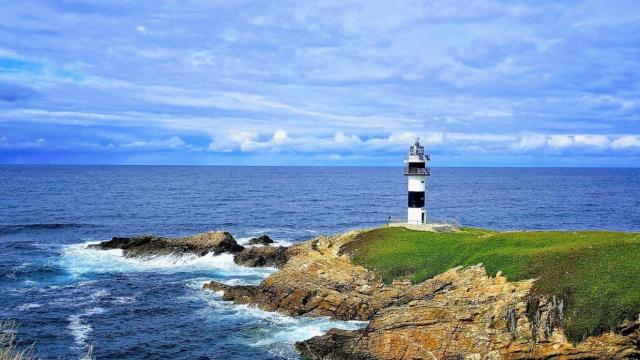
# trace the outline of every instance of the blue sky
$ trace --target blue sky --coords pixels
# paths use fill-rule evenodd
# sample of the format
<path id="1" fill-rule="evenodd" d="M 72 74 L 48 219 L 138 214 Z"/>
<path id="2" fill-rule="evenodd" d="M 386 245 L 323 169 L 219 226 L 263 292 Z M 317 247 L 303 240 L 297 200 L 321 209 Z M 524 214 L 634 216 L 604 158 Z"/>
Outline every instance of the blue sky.
<path id="1" fill-rule="evenodd" d="M 639 166 L 640 160 L 640 3 L 636 1 L 289 1 L 0 1 L 0 163 L 117 164 L 380 165 L 400 165 L 402 156 L 415 135 L 421 137 L 436 166 Z"/>

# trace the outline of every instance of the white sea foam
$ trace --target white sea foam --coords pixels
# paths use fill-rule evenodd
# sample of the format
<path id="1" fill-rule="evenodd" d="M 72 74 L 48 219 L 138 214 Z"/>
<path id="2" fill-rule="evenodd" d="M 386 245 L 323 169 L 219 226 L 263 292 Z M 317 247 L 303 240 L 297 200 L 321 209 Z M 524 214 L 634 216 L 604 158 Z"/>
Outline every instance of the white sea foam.
<path id="1" fill-rule="evenodd" d="M 18 305 L 16 309 L 20 311 L 26 311 L 32 309 L 41 307 L 43 305 L 36 303 L 25 303 L 27 304 Z"/>
<path id="2" fill-rule="evenodd" d="M 88 337 L 93 330 L 92 326 L 83 318 L 89 317 L 93 315 L 99 314 L 104 312 L 104 309 L 99 307 L 95 307 L 86 310 L 80 314 L 76 314 L 68 316 L 67 319 L 69 322 L 68 329 L 74 339 L 74 343 L 79 346 L 83 347 L 87 345 L 86 341 Z"/>
<path id="3" fill-rule="evenodd" d="M 124 305 L 134 303 L 136 300 L 136 296 L 119 296 L 121 297 L 117 297 L 111 301 L 112 304 L 119 305 Z"/>
<path id="4" fill-rule="evenodd" d="M 289 239 L 277 239 L 279 240 L 274 240 L 274 243 L 271 245 L 278 246 L 290 246 L 295 244 L 295 242 L 294 242 Z"/>
<path id="5" fill-rule="evenodd" d="M 247 242 L 253 238 L 254 237 L 238 237 L 240 238 L 236 238 L 236 241 L 239 243 L 237 244 L 246 245 Z"/>
<path id="6" fill-rule="evenodd" d="M 94 242 L 69 245 L 63 249 L 60 261 L 62 266 L 73 275 L 81 275 L 87 273 L 99 273 L 145 271 L 164 272 L 205 271 L 212 271 L 214 275 L 227 276 L 256 276 L 262 278 L 274 272 L 275 268 L 251 268 L 240 266 L 234 263 L 232 254 L 224 254 L 218 255 L 208 254 L 204 256 L 189 255 L 175 256 L 159 256 L 144 258 L 128 258 L 124 257 L 121 250 L 104 250 L 90 249 L 86 246 Z"/>
<path id="7" fill-rule="evenodd" d="M 327 317 L 292 317 L 273 312 L 264 311 L 252 306 L 235 304 L 221 299 L 222 292 L 201 292 L 194 295 L 200 297 L 206 304 L 202 314 L 207 317 L 221 319 L 227 317 L 236 321 L 241 320 L 251 322 L 254 329 L 252 335 L 256 340 L 249 345 L 263 348 L 275 356 L 291 359 L 298 359 L 299 357 L 294 347 L 294 343 L 321 335 L 332 328 L 336 328 L 348 330 L 354 330 L 366 326 L 367 322 L 363 321 L 341 321 L 333 320 Z"/>
<path id="8" fill-rule="evenodd" d="M 104 289 L 99 289 L 101 290 L 98 290 L 89 295 L 91 299 L 95 300 L 99 300 L 99 299 L 109 295 L 110 294 L 109 291 L 108 291 Z"/>
<path id="9" fill-rule="evenodd" d="M 290 246 L 294 244 L 294 242 L 289 239 L 273 239 L 274 243 L 270 245 L 273 246 Z M 242 245 L 247 246 L 247 242 L 253 238 L 255 238 L 252 236 L 250 237 L 240 237 L 236 239 L 238 243 Z M 265 246 L 260 244 L 255 244 L 257 245 L 249 245 L 252 246 Z M 261 235 L 263 234 L 261 233 L 257 233 Z"/>

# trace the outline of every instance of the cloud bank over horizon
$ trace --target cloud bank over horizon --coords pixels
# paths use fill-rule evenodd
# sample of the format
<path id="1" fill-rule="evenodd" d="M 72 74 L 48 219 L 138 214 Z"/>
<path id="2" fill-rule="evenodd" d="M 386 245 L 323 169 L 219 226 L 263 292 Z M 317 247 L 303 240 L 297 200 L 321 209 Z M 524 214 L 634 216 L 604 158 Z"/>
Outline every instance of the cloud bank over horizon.
<path id="1" fill-rule="evenodd" d="M 438 166 L 636 166 L 640 165 L 640 5 L 633 1 L 570 1 L 566 2 L 494 1 L 280 1 L 261 4 L 249 1 L 161 1 L 157 2 L 29 1 L 4 4 L 0 38 L 0 163 L 118 164 L 376 165 L 400 165 L 404 151 L 418 135 Z"/>

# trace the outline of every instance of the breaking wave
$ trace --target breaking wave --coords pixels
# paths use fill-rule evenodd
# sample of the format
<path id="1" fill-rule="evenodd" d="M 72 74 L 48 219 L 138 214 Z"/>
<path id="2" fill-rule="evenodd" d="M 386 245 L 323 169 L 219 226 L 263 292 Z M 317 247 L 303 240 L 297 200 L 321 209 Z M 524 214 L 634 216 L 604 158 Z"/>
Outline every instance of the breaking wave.
<path id="1" fill-rule="evenodd" d="M 221 293 L 201 290 L 201 281 L 195 279 L 190 287 L 199 290 L 191 295 L 200 298 L 206 305 L 202 311 L 204 316 L 234 322 L 243 322 L 253 329 L 248 340 L 250 346 L 264 349 L 274 356 L 289 359 L 300 359 L 299 355 L 294 346 L 296 342 L 302 341 L 313 337 L 322 335 L 332 328 L 337 328 L 347 330 L 355 330 L 365 327 L 368 322 L 364 321 L 347 321 L 333 320 L 328 317 L 292 317 L 273 312 L 264 311 L 254 306 L 238 305 L 231 302 L 222 300 Z"/>
<path id="2" fill-rule="evenodd" d="M 72 275 L 81 275 L 91 273 L 141 272 L 150 271 L 165 273 L 200 271 L 212 272 L 212 275 L 225 276 L 257 276 L 262 278 L 267 276 L 277 269 L 271 268 L 251 268 L 240 266 L 234 263 L 232 254 L 224 254 L 218 255 L 208 254 L 204 256 L 188 255 L 175 256 L 167 255 L 144 258 L 128 258 L 123 256 L 122 250 L 104 250 L 90 249 L 86 246 L 97 242 L 89 242 L 70 245 L 63 248 L 60 260 L 60 266 Z"/>

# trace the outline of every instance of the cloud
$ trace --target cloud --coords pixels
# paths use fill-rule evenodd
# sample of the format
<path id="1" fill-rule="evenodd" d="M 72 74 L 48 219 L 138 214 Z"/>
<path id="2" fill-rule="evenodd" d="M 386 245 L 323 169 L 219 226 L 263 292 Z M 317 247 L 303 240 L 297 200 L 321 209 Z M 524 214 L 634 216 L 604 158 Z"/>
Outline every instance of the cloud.
<path id="1" fill-rule="evenodd" d="M 620 150 L 618 149 L 640 148 L 640 136 L 636 136 L 628 135 L 615 139 L 611 144 L 611 146 L 615 149 Z"/>
<path id="2" fill-rule="evenodd" d="M 32 149 L 41 148 L 46 145 L 46 140 L 43 138 L 38 138 L 32 141 L 16 141 L 12 142 L 5 136 L 0 137 L 0 148 L 9 149 Z"/>
<path id="3" fill-rule="evenodd" d="M 552 148 L 559 149 L 561 149 L 569 147 L 573 145 L 574 143 L 574 139 L 572 136 L 562 135 L 552 135 L 548 137 L 547 141 L 547 145 Z"/>
<path id="4" fill-rule="evenodd" d="M 252 132 L 236 131 L 214 139 L 209 145 L 209 150 L 215 152 L 224 152 L 237 151 L 250 153 L 255 152 L 280 152 L 304 154 L 316 154 L 325 153 L 334 155 L 367 154 L 380 154 L 384 153 L 395 154 L 403 153 L 417 139 L 429 150 L 441 153 L 482 152 L 488 154 L 496 154 L 514 151 L 531 151 L 536 150 L 559 151 L 584 149 L 594 151 L 616 150 L 637 147 L 640 143 L 640 137 L 630 135 L 611 138 L 605 135 L 581 134 L 570 135 L 560 134 L 547 135 L 541 134 L 529 134 L 453 133 L 426 133 L 420 134 L 408 132 L 392 133 L 386 136 L 363 138 L 357 135 L 338 132 L 331 136 L 320 137 L 298 136 L 290 136 L 283 130 L 278 130 L 271 135 Z"/>
<path id="5" fill-rule="evenodd" d="M 514 145 L 514 149 L 530 150 L 544 148 L 560 150 L 571 148 L 586 148 L 598 150 L 616 149 L 617 147 L 612 144 L 619 140 L 612 141 L 611 138 L 615 138 L 614 136 L 602 135 L 587 135 L 583 134 L 569 135 L 560 135 L 526 134 L 521 136 L 519 141 Z"/>
<path id="6" fill-rule="evenodd" d="M 516 147 L 519 148 L 528 150 L 533 149 L 541 148 L 547 144 L 547 136 L 539 134 L 526 134 L 521 137 Z"/>
<path id="7" fill-rule="evenodd" d="M 0 81 L 0 102 L 14 102 L 26 100 L 34 98 L 38 96 L 38 92 L 32 88 L 13 83 Z"/>
<path id="8" fill-rule="evenodd" d="M 272 141 L 276 142 L 280 142 L 280 143 L 285 141 L 289 138 L 285 130 L 280 129 L 276 131 L 273 136 Z"/>
<path id="9" fill-rule="evenodd" d="M 640 58 L 635 55 L 639 47 L 640 16 L 624 2 L 611 1 L 605 6 L 584 0 L 568 4 L 548 1 L 521 3 L 481 0 L 471 2 L 402 0 L 395 2 L 373 1 L 260 3 L 242 2 L 168 2 L 158 6 L 140 1 L 114 4 L 25 2 L 4 9 L 2 31 L 6 35 L 0 47 L 0 130 L 9 145 L 32 143 L 45 136 L 42 158 L 58 156 L 60 147 L 111 152 L 115 163 L 164 149 L 190 157 L 200 148 L 203 161 L 224 162 L 261 157 L 261 163 L 278 162 L 284 154 L 305 161 L 310 153 L 320 161 L 384 161 L 383 156 L 404 152 L 415 136 L 436 152 L 468 158 L 480 153 L 493 165 L 514 164 L 503 159 L 518 156 L 522 166 L 541 157 L 549 164 L 564 165 L 568 158 L 596 160 L 605 156 L 615 156 L 619 164 L 636 165 L 638 148 Z M 19 156 L 4 152 L 0 162 L 16 162 Z M 66 129 L 55 137 L 49 135 L 54 128 Z"/>
<path id="10" fill-rule="evenodd" d="M 145 149 L 161 150 L 164 149 L 177 149 L 186 147 L 190 147 L 181 139 L 182 138 L 175 136 L 170 137 L 170 138 L 162 140 L 153 140 L 149 141 L 139 140 L 124 144 L 120 146 L 121 148 L 138 149 L 142 148 Z"/>
<path id="11" fill-rule="evenodd" d="M 574 135 L 573 139 L 576 145 L 583 145 L 593 147 L 600 149 L 605 149 L 609 147 L 610 141 L 608 137 L 604 135 Z"/>

